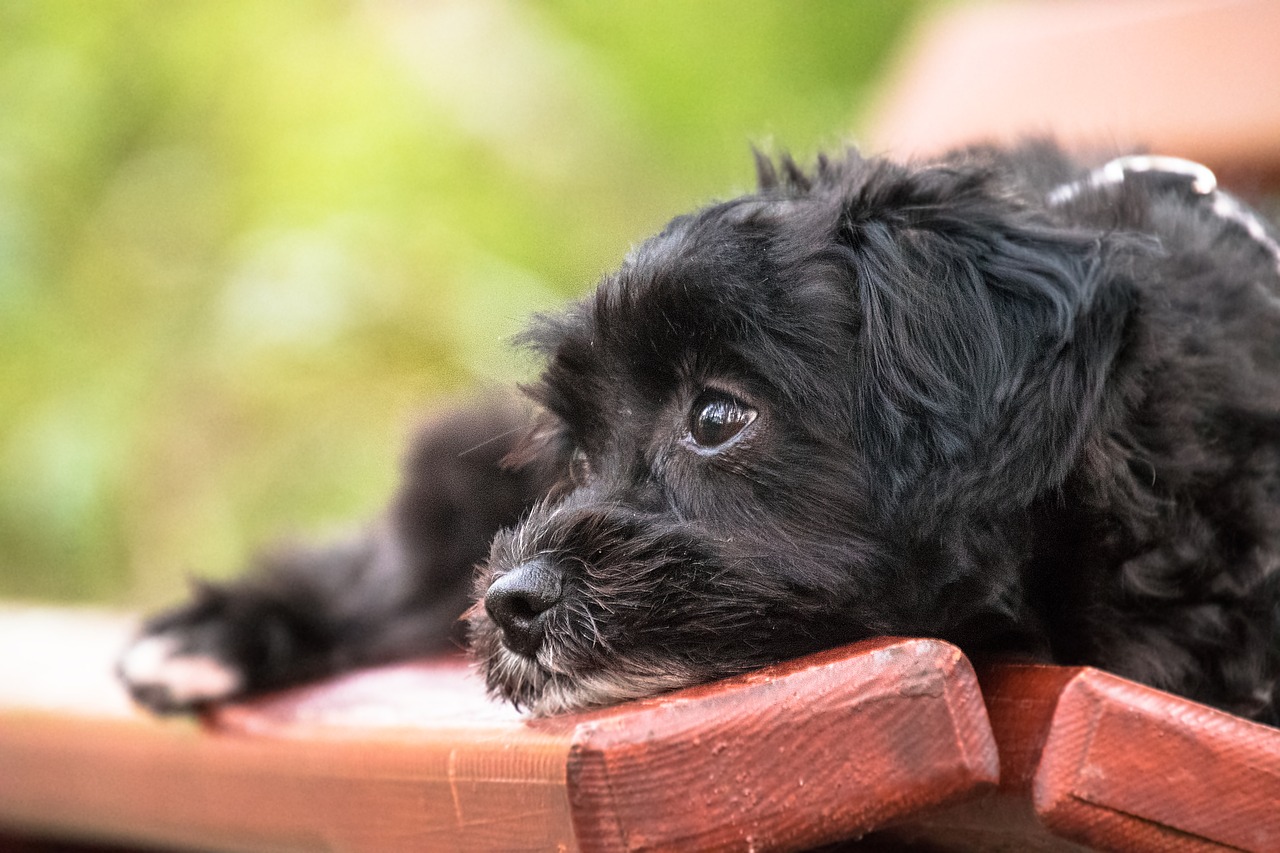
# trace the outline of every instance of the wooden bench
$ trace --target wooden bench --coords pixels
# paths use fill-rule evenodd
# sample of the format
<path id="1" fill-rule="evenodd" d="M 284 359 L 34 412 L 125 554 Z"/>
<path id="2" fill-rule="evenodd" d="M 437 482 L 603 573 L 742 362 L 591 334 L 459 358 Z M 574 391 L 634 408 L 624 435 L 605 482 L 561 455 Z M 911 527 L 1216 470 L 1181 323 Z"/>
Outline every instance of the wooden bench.
<path id="1" fill-rule="evenodd" d="M 1091 669 L 1005 665 L 974 672 L 952 646 L 932 640 L 880 639 L 828 652 L 723 682 L 591 713 L 532 721 L 484 697 L 481 683 L 459 658 L 375 669 L 217 710 L 201 721 L 152 718 L 135 710 L 110 675 L 110 661 L 130 630 L 129 620 L 85 611 L 0 609 L 0 850 L 6 838 L 82 840 L 185 849 L 245 851 L 316 850 L 796 850 L 871 833 L 854 849 L 921 844 L 952 850 L 1278 850 L 1280 842 L 1280 732 Z"/>

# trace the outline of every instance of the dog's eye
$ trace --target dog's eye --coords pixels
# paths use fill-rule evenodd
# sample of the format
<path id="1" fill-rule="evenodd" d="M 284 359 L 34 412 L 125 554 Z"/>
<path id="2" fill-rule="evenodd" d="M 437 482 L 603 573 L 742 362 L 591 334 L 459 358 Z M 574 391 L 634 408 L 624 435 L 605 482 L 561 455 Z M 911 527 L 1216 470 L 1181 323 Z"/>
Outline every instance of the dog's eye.
<path id="1" fill-rule="evenodd" d="M 757 415 L 755 410 L 742 401 L 724 392 L 710 390 L 702 393 L 695 401 L 690 412 L 689 431 L 694 443 L 703 448 L 715 448 L 728 442 L 754 421 Z"/>
<path id="2" fill-rule="evenodd" d="M 590 463 L 584 451 L 580 448 L 575 448 L 569 460 L 569 477 L 574 486 L 579 487 L 585 485 L 590 476 Z"/>

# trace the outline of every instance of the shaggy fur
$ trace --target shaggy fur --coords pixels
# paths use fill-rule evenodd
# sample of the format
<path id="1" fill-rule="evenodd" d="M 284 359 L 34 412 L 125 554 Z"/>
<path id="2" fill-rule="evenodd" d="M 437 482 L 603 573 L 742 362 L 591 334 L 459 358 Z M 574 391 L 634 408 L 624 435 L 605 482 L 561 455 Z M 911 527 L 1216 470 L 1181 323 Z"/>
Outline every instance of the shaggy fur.
<path id="1" fill-rule="evenodd" d="M 759 192 L 678 218 L 639 248 L 587 298 L 560 314 L 538 317 L 524 340 L 548 365 L 529 393 L 539 412 L 522 441 L 475 442 L 512 431 L 512 405 L 491 403 L 438 425 L 423 437 L 386 524 L 354 546 L 312 556 L 292 554 L 239 582 L 199 590 L 195 603 L 149 622 L 142 643 L 164 637 L 168 659 L 213 660 L 235 676 L 233 689 L 183 690 L 145 655 L 121 666 L 137 697 L 167 711 L 433 649 L 448 639 L 479 561 L 469 622 L 472 648 L 493 693 L 541 714 L 626 699 L 726 675 L 873 634 L 926 635 L 953 641 L 974 657 L 1001 654 L 1096 666 L 1248 716 L 1272 720 L 1277 669 L 1277 562 L 1280 558 L 1280 280 L 1267 247 L 1176 181 L 1131 179 L 1049 204 L 1050 191 L 1084 172 L 1050 145 L 1032 144 L 1013 150 L 967 149 L 933 162 L 904 165 L 851 153 L 804 172 L 789 160 L 761 163 Z"/>

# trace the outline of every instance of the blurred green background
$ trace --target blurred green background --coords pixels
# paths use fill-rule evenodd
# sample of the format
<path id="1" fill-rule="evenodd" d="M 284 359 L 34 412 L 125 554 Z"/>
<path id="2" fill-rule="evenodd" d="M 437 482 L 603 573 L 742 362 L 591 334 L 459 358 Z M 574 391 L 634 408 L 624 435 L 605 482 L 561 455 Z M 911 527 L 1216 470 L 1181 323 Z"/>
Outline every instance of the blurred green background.
<path id="1" fill-rule="evenodd" d="M 392 489 L 406 437 L 424 413 L 479 386 L 526 376 L 534 368 L 505 345 L 525 316 L 583 292 L 635 242 L 681 210 L 751 187 L 750 145 L 807 155 L 851 137 L 887 58 L 921 6 L 910 2 L 757 2 L 753 0 L 517 3 L 486 0 L 427 2 L 0 2 L 0 595 L 150 605 L 178 594 L 185 573 L 231 575 L 254 549 L 278 536 L 332 533 L 376 513 Z"/>

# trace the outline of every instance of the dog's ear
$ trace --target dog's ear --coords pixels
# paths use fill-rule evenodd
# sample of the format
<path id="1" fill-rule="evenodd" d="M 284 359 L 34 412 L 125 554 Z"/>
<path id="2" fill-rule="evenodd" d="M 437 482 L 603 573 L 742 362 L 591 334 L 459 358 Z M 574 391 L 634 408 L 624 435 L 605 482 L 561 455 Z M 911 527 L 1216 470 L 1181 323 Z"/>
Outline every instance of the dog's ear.
<path id="1" fill-rule="evenodd" d="M 897 499 L 955 502 L 996 511 L 1026 506 L 1037 496 L 1062 484 L 1109 403 L 1108 384 L 1136 299 L 1130 272 L 1137 248 L 1099 234 L 1052 225 L 1013 203 L 996 198 L 976 183 L 898 198 L 896 205 L 851 199 L 840 220 L 838 240 L 851 267 L 861 315 L 862 357 L 858 366 L 856 415 L 869 458 L 888 461 L 884 475 Z"/>

